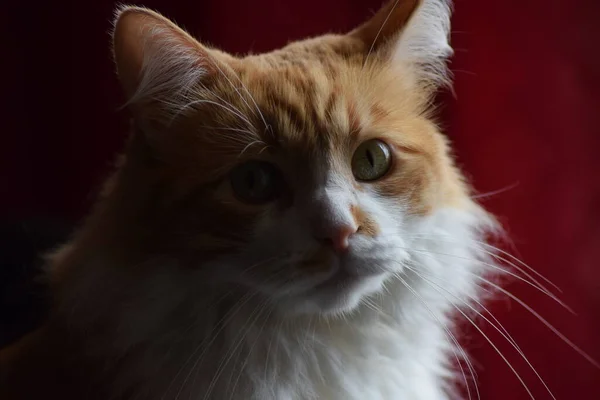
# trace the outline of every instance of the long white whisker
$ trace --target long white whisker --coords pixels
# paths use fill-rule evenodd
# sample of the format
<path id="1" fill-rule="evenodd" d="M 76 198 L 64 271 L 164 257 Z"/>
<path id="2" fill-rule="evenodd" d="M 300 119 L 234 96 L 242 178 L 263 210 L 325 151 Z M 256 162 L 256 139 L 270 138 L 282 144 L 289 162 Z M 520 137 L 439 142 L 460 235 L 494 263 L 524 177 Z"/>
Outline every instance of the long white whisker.
<path id="1" fill-rule="evenodd" d="M 490 245 L 484 242 L 472 239 L 466 239 L 475 244 L 474 248 L 487 254 L 496 259 L 504 262 L 518 271 L 540 287 L 549 293 L 553 293 L 552 292 L 527 272 L 509 260 L 497 254 L 498 252 L 506 253 L 500 249 Z M 431 235 L 413 235 L 412 238 L 434 241 L 438 241 L 446 243 L 454 243 L 459 244 L 457 241 L 439 239 L 440 236 L 447 238 L 448 234 L 433 234 L 439 237 L 432 238 L 427 236 L 433 236 Z M 560 292 L 562 291 L 559 288 L 547 279 L 537 272 L 533 270 L 534 272 Z M 485 246 L 489 247 L 494 251 L 487 250 L 483 247 Z M 514 258 L 521 263 L 523 263 L 518 258 Z M 505 254 L 512 256 L 509 252 Z M 531 271 L 532 267 L 527 266 Z"/>
<path id="2" fill-rule="evenodd" d="M 479 250 L 491 256 L 497 260 L 504 262 L 509 266 L 521 273 L 542 289 L 553 296 L 558 300 L 558 296 L 555 295 L 547 288 L 535 278 L 525 270 L 509 260 L 493 252 L 480 247 Z M 563 302 L 562 306 L 570 312 L 575 315 L 577 314 L 574 310 L 564 303 Z M 559 288 L 555 287 L 559 292 L 563 292 Z M 494 250 L 499 252 L 499 249 Z"/>
<path id="3" fill-rule="evenodd" d="M 209 399 L 212 392 L 225 368 L 233 356 L 241 346 L 247 334 L 246 326 L 254 325 L 266 308 L 268 301 L 264 301 L 259 307 L 258 305 L 251 314 L 234 341 L 235 345 L 230 347 L 229 351 L 225 354 L 224 358 L 219 365 L 203 399 L 204 400 Z"/>
<path id="4" fill-rule="evenodd" d="M 396 0 L 385 19 L 384 20 L 375 37 L 371 45 L 363 63 L 363 68 L 367 63 L 368 59 L 371 54 L 378 39 L 382 31 L 398 4 L 400 0 Z"/>
<path id="5" fill-rule="evenodd" d="M 372 300 L 368 298 L 365 298 L 361 300 L 361 303 L 377 313 L 381 313 L 381 310 L 376 306 L 378 305 L 374 304 Z"/>
<path id="6" fill-rule="evenodd" d="M 245 268 L 240 272 L 240 276 L 244 276 L 247 273 L 260 266 L 262 266 L 269 262 L 277 259 L 278 257 L 277 256 L 273 256 L 262 260 L 251 265 Z"/>
<path id="7" fill-rule="evenodd" d="M 284 320 L 283 319 L 279 321 L 278 328 L 276 328 L 278 334 L 274 335 L 272 334 L 270 339 L 265 358 L 264 380 L 266 383 L 267 379 L 267 376 L 269 364 L 269 362 L 273 340 L 275 337 L 279 337 L 281 335 L 281 331 L 283 326 L 283 322 Z M 277 350 L 276 348 L 275 355 L 277 354 Z M 278 340 L 277 343 L 278 345 Z"/>
<path id="8" fill-rule="evenodd" d="M 234 73 L 234 75 L 240 84 L 243 89 L 248 95 L 250 99 L 254 105 L 257 112 L 265 126 L 266 129 L 270 128 L 263 115 L 254 98 L 238 75 Z M 213 64 L 239 95 L 242 100 L 246 104 L 248 108 L 252 108 L 250 106 L 241 94 L 238 89 L 231 81 L 220 67 L 217 62 L 213 62 Z"/>
<path id="9" fill-rule="evenodd" d="M 451 257 L 475 262 L 493 269 L 501 271 L 531 286 L 542 293 L 546 295 L 553 300 L 570 312 L 574 314 L 576 313 L 573 310 L 553 294 L 543 287 L 540 287 L 529 281 L 499 266 L 479 260 L 446 253 L 434 252 L 429 250 L 423 249 L 410 249 L 410 251 L 428 254 L 433 254 Z"/>
<path id="10" fill-rule="evenodd" d="M 458 307 L 454 303 L 450 301 L 450 304 L 478 331 L 494 349 L 497 353 L 504 361 L 514 374 L 520 382 L 531 398 L 531 399 L 535 400 L 535 398 L 530 390 L 524 381 L 512 365 L 488 336 L 484 333 L 482 329 L 477 326 L 474 321 L 470 318 Z M 448 298 L 438 291 L 440 295 L 448 300 Z"/>
<path id="11" fill-rule="evenodd" d="M 493 191 L 477 194 L 470 197 L 473 199 L 478 199 L 491 197 L 511 190 L 515 188 L 519 185 L 519 182 L 516 182 L 512 184 L 500 189 Z M 458 72 L 455 68 L 453 71 Z"/>
<path id="12" fill-rule="evenodd" d="M 245 359 L 245 360 L 241 366 L 238 376 L 231 390 L 230 400 L 234 400 L 235 391 L 240 379 L 242 374 L 255 347 L 258 341 L 254 341 L 251 346 Z M 261 335 L 266 325 L 269 320 L 269 318 L 273 311 L 273 309 L 270 309 L 267 314 L 263 323 L 258 332 L 258 336 Z M 257 315 L 257 319 L 259 318 Z"/>
<path id="13" fill-rule="evenodd" d="M 233 83 L 220 67 L 216 61 L 212 63 L 212 64 L 218 69 L 220 73 L 235 91 L 236 92 L 247 107 L 247 108 L 251 110 L 250 104 L 247 101 L 242 95 L 239 91 L 239 90 Z"/>
<path id="14" fill-rule="evenodd" d="M 476 274 L 471 273 L 475 278 L 480 280 L 506 295 L 517 302 L 536 317 L 541 322 L 556 335 L 574 350 L 594 366 L 600 369 L 600 364 L 565 336 L 538 313 L 519 298 L 510 292 L 498 285 Z M 564 305 L 559 300 L 559 303 L 568 310 L 571 309 Z M 424 251 L 419 252 L 435 254 L 434 252 Z M 446 253 L 441 255 L 447 255 Z"/>
<path id="15" fill-rule="evenodd" d="M 411 267 L 407 267 L 414 273 L 437 290 L 437 291 L 442 290 L 466 306 L 487 322 L 497 331 L 501 334 L 504 339 L 508 341 L 527 364 L 554 400 L 556 400 L 556 398 L 545 382 L 542 378 L 513 338 L 504 327 L 493 315 L 493 314 L 478 301 L 471 296 L 468 297 L 474 301 L 488 313 L 496 322 L 498 326 L 492 322 L 484 315 L 467 302 L 452 293 L 443 287 L 428 279 Z"/>
<path id="16" fill-rule="evenodd" d="M 180 388 L 176 395 L 175 400 L 177 400 L 194 370 L 203 356 L 208 350 L 218 335 L 225 327 L 227 322 L 229 322 L 237 312 L 241 310 L 244 305 L 253 297 L 258 293 L 255 292 L 250 292 L 245 295 L 239 300 L 238 304 L 222 317 L 214 326 L 221 326 L 214 334 L 212 339 L 205 345 L 206 340 L 203 340 L 193 351 L 172 380 L 166 391 L 167 393 L 186 366 L 198 352 L 204 347 L 204 349 L 195 361 L 180 387 Z"/>
<path id="17" fill-rule="evenodd" d="M 475 278 L 480 280 L 506 295 L 517 302 L 536 317 L 541 322 L 556 335 L 574 350 L 594 366 L 600 369 L 600 364 L 565 336 L 538 313 L 519 298 L 510 292 L 498 285 L 474 273 L 470 272 Z M 434 252 L 422 251 L 421 252 L 426 254 L 428 253 L 435 254 Z M 563 306 L 562 302 L 558 302 Z M 565 306 L 569 310 L 569 308 Z"/>
<path id="18" fill-rule="evenodd" d="M 562 291 L 559 286 L 554 283 L 546 277 L 524 262 L 510 253 L 488 243 L 474 239 L 470 239 L 471 242 L 475 243 L 488 248 L 492 250 L 492 255 L 496 252 L 500 253 L 513 260 L 517 263 L 523 266 L 543 280 L 548 284 L 555 288 L 558 291 L 562 293 Z M 436 238 L 428 237 L 424 235 L 416 235 L 413 237 L 419 237 L 428 240 L 439 240 Z M 451 237 L 447 234 L 434 234 L 434 235 L 448 238 Z M 494 256 L 508 263 L 510 262 L 494 254 Z M 517 267 L 512 263 L 509 264 L 523 272 L 522 270 Z M 446 241 L 449 243 L 456 243 L 458 242 L 452 241 Z M 542 285 L 539 286 L 543 287 Z"/>
<path id="19" fill-rule="evenodd" d="M 184 380 L 175 398 L 177 400 L 194 370 L 195 370 L 206 353 L 217 338 L 220 333 L 224 330 L 227 324 L 254 296 L 258 294 L 257 292 L 250 292 L 241 297 L 237 304 L 222 317 L 215 325 L 215 327 L 219 327 L 216 332 L 212 333 L 212 339 L 207 343 L 208 338 L 203 340 L 194 350 L 179 370 L 167 388 L 166 394 L 176 380 L 183 371 L 185 367 L 202 348 L 204 345 L 204 349 L 194 363 Z M 271 257 L 253 264 L 243 270 L 240 274 L 245 274 L 251 270 L 272 260 L 278 257 Z M 269 279 L 275 278 L 279 274 L 276 274 Z"/>
<path id="20" fill-rule="evenodd" d="M 431 309 L 420 295 L 398 274 L 396 276 L 405 287 L 423 304 L 430 314 L 445 331 L 447 336 L 453 341 L 461 353 L 467 365 L 472 376 L 476 375 L 473 367 L 466 353 L 456 338 L 439 318 Z M 471 399 L 471 395 L 470 386 L 467 380 L 466 375 L 455 349 L 453 349 L 457 362 L 462 374 L 468 394 L 469 400 Z M 474 381 L 478 400 L 481 399 L 476 379 Z"/>
<path id="21" fill-rule="evenodd" d="M 594 366 L 600 370 L 600 364 L 585 352 L 576 345 L 545 319 L 537 312 L 519 298 L 510 292 L 503 288 L 497 285 L 482 277 L 472 274 L 477 278 L 483 281 L 487 284 L 493 287 L 506 295 L 518 303 L 537 318 L 541 322 L 557 336 Z"/>
<path id="22" fill-rule="evenodd" d="M 244 147 L 244 148 L 240 153 L 238 156 L 239 157 L 243 156 L 243 155 L 248 149 L 254 145 L 258 144 L 262 144 L 265 143 L 261 140 L 255 140 Z"/>
<path id="23" fill-rule="evenodd" d="M 217 106 L 222 108 L 236 116 L 246 123 L 250 126 L 252 126 L 251 122 L 242 114 L 234 109 L 229 107 L 225 105 L 211 100 L 203 99 L 197 99 L 199 100 L 194 100 L 180 107 L 171 118 L 171 123 L 181 114 L 187 109 L 195 105 L 200 104 L 209 104 Z"/>
<path id="24" fill-rule="evenodd" d="M 252 127 L 253 125 L 250 121 L 246 114 L 242 112 L 239 108 L 235 107 L 232 103 L 224 99 L 220 96 L 215 93 L 212 93 L 212 94 L 224 103 L 230 107 L 235 110 L 240 114 L 244 116 L 248 124 Z"/>
<path id="25" fill-rule="evenodd" d="M 255 132 L 250 131 L 250 130 L 231 127 L 224 127 L 212 126 L 203 125 L 198 127 L 210 130 L 220 130 L 236 132 L 249 134 L 250 135 L 255 136 Z"/>
<path id="26" fill-rule="evenodd" d="M 554 287 L 558 291 L 562 293 L 562 289 L 557 285 L 540 273 L 518 258 L 508 252 L 487 243 L 480 241 L 474 241 L 485 247 L 490 248 L 493 252 L 497 252 L 502 254 L 512 259 L 521 265 L 529 270 L 547 283 Z M 506 260 L 503 257 L 502 260 Z M 510 264 L 513 265 L 515 264 Z"/>

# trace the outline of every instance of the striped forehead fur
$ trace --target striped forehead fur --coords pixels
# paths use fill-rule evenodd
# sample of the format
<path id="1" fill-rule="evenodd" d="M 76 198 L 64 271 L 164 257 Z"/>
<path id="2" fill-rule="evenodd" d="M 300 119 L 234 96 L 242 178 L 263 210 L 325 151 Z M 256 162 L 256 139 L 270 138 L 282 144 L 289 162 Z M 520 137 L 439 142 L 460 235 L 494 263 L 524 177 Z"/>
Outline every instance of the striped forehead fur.
<path id="1" fill-rule="evenodd" d="M 393 45 L 393 54 L 390 60 L 377 59 L 368 52 L 366 58 L 364 45 L 351 38 L 338 35 L 326 35 L 322 37 L 293 43 L 287 47 L 269 54 L 247 57 L 244 61 L 258 69 L 279 70 L 278 66 L 294 65 L 297 73 L 308 75 L 315 74 L 310 68 L 316 64 L 322 66 L 322 72 L 312 77 L 317 81 L 337 80 L 344 69 L 368 62 L 368 69 L 363 65 L 357 76 L 367 77 L 390 67 L 399 77 L 398 81 L 405 80 L 408 73 L 412 74 L 419 87 L 412 90 L 427 94 L 431 89 L 450 82 L 445 60 L 453 53 L 448 43 L 450 7 L 450 2 L 446 0 L 423 0 Z M 153 24 L 145 34 L 142 66 L 137 87 L 129 96 L 127 105 L 152 101 L 160 102 L 163 106 L 161 111 L 167 116 L 176 114 L 190 104 L 210 95 L 203 82 L 211 69 L 221 72 L 228 67 L 210 54 L 223 55 L 216 50 L 204 48 L 196 42 L 183 30 L 173 25 L 168 27 Z M 122 6 L 117 12 L 117 21 L 120 15 L 129 9 Z M 286 86 L 282 85 L 279 95 L 285 96 Z M 163 17 L 149 10 L 144 9 L 159 18 Z"/>
<path id="2" fill-rule="evenodd" d="M 470 190 L 454 162 L 447 142 L 429 114 L 433 90 L 448 81 L 445 59 L 451 52 L 448 43 L 449 0 L 391 0 L 369 21 L 345 35 L 331 34 L 292 43 L 272 53 L 235 57 L 202 45 L 173 23 L 154 12 L 136 7 L 119 9 L 113 38 L 118 74 L 137 126 L 125 157 L 94 211 L 75 238 L 52 257 L 50 271 L 60 303 L 48 329 L 58 328 L 56 342 L 75 342 L 73 353 L 64 352 L 52 342 L 41 342 L 38 377 L 23 369 L 18 383 L 13 379 L 2 380 L 25 393 L 19 398 L 42 398 L 79 384 L 65 399 L 99 398 L 296 399 L 362 400 L 367 399 L 447 400 L 454 397 L 453 342 L 446 337 L 457 313 L 479 300 L 481 278 L 494 268 L 484 237 L 491 219 L 470 197 Z M 373 144 L 382 151 L 384 164 L 374 179 L 360 179 L 354 160 L 365 161 L 375 167 L 375 155 L 357 151 Z M 258 202 L 247 196 L 258 184 L 274 189 Z M 441 285 L 443 293 L 427 283 L 430 278 Z M 69 372 L 56 381 L 52 373 Z M 47 376 L 46 384 L 30 385 Z"/>

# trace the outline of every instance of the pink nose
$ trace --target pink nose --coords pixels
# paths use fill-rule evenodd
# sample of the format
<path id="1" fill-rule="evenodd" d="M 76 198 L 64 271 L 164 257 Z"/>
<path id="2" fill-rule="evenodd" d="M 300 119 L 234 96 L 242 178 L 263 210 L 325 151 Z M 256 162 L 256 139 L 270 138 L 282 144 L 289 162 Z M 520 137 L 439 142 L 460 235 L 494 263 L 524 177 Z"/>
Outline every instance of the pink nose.
<path id="1" fill-rule="evenodd" d="M 356 226 L 344 225 L 334 227 L 321 237 L 317 238 L 322 242 L 328 246 L 331 246 L 333 250 L 339 253 L 343 252 L 347 250 L 349 246 L 349 239 L 357 230 Z"/>

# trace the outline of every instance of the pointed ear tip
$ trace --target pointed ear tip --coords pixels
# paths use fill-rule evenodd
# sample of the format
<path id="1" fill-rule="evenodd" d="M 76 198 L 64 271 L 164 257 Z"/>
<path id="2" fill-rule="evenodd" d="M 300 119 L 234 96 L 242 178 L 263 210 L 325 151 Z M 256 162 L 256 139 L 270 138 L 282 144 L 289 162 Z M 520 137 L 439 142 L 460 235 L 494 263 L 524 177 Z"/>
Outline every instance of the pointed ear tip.
<path id="1" fill-rule="evenodd" d="M 151 18 L 160 18 L 157 13 L 149 9 L 142 7 L 123 4 L 118 4 L 114 12 L 111 35 L 113 59 L 116 64 L 120 65 L 123 58 L 131 58 L 132 49 L 131 46 L 136 47 L 140 40 L 140 35 L 143 30 L 138 28 L 145 22 L 142 21 Z M 128 54 L 131 56 L 126 56 Z"/>
<path id="2" fill-rule="evenodd" d="M 118 23 L 124 19 L 124 17 L 131 13 L 142 12 L 145 10 L 142 8 L 137 6 L 133 6 L 125 4 L 118 4 L 113 13 L 113 26 L 117 26 Z"/>
<path id="3" fill-rule="evenodd" d="M 125 22 L 135 25 L 140 22 L 139 18 L 152 18 L 156 20 L 162 20 L 163 18 L 160 14 L 150 9 L 143 7 L 124 4 L 119 4 L 114 12 L 112 37 L 114 37 L 119 29 Z M 134 16 L 133 20 L 130 19 Z"/>
<path id="4" fill-rule="evenodd" d="M 135 6 L 124 5 L 120 5 L 115 9 L 112 24 L 112 30 L 111 35 L 114 41 L 115 37 L 119 35 L 122 30 L 124 22 L 130 14 L 142 11 L 143 10 Z"/>

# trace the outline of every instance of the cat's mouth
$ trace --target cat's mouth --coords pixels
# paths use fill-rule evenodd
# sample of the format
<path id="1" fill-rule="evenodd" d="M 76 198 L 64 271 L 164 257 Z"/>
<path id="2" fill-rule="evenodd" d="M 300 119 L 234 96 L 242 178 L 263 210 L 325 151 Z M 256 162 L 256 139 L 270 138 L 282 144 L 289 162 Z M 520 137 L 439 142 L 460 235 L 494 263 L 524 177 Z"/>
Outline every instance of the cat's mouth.
<path id="1" fill-rule="evenodd" d="M 324 281 L 315 286 L 314 290 L 333 289 L 340 289 L 344 288 L 361 279 L 361 277 L 354 275 L 352 275 L 345 270 L 341 268 L 331 276 Z"/>
<path id="2" fill-rule="evenodd" d="M 335 255 L 331 250 L 325 247 L 321 247 L 318 249 L 306 259 L 302 261 L 297 266 L 306 273 L 330 273 L 332 269 L 338 262 Z"/>
<path id="3" fill-rule="evenodd" d="M 377 273 L 375 272 L 371 272 L 357 273 L 348 268 L 344 268 L 343 262 L 338 269 L 323 281 L 316 285 L 313 289 L 318 291 L 323 290 L 346 290 L 366 280 L 382 274 L 383 271 Z"/>

